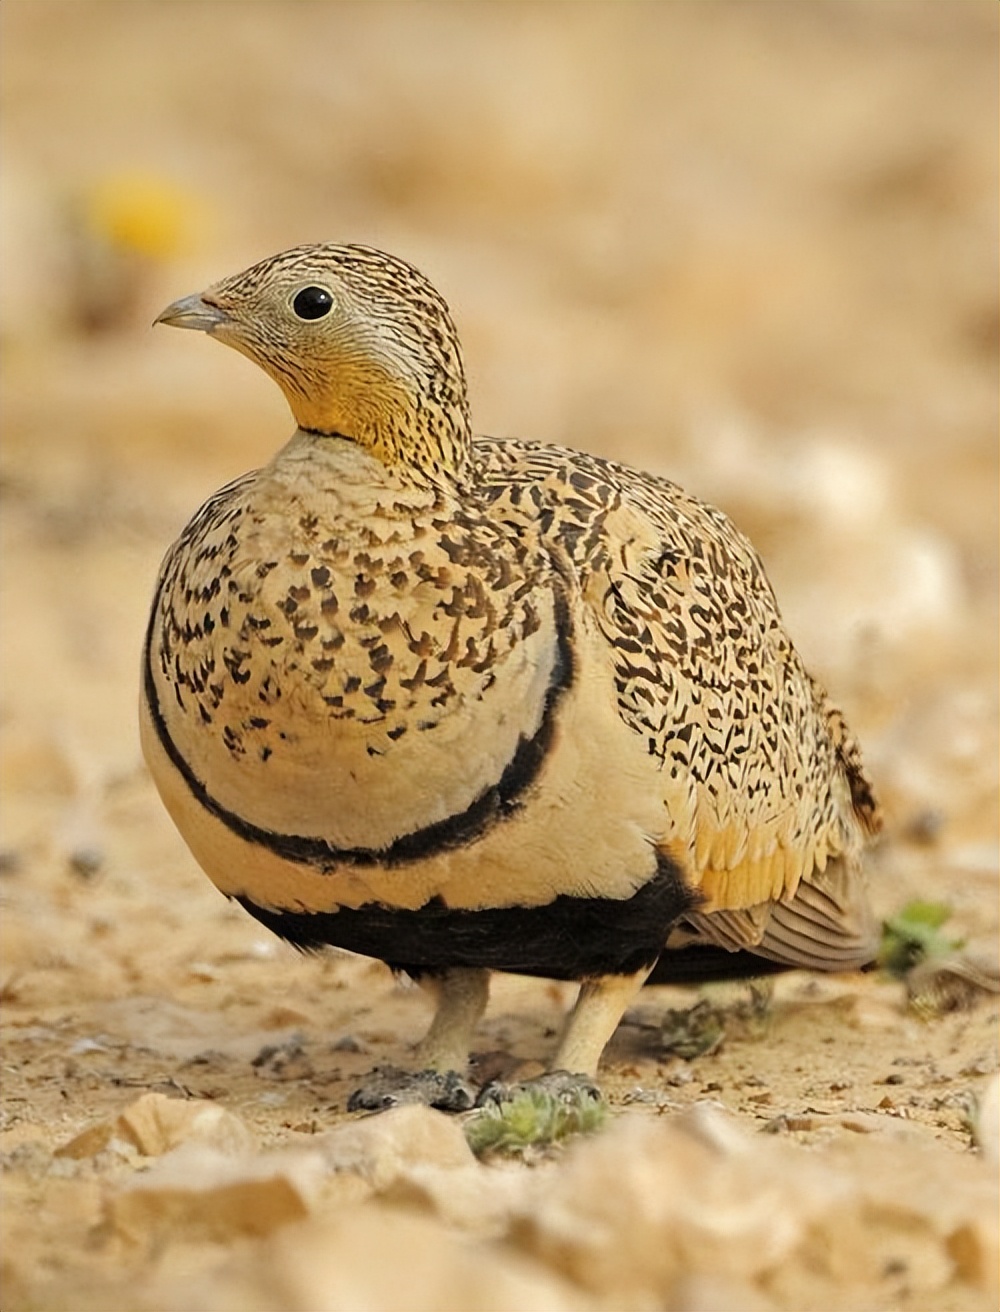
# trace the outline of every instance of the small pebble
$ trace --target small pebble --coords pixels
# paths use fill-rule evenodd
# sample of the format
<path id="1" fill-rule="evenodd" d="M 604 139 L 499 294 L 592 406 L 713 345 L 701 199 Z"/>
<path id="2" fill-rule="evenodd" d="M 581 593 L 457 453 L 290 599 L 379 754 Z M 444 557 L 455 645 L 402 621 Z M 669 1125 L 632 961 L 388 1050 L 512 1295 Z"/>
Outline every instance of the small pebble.
<path id="1" fill-rule="evenodd" d="M 81 878 L 87 880 L 94 878 L 99 872 L 104 863 L 104 855 L 100 848 L 85 846 L 73 850 L 69 855 L 69 866 L 72 872 Z"/>
<path id="2" fill-rule="evenodd" d="M 353 1034 L 346 1034 L 330 1045 L 330 1050 L 342 1052 L 359 1053 L 366 1051 L 366 1049 Z"/>

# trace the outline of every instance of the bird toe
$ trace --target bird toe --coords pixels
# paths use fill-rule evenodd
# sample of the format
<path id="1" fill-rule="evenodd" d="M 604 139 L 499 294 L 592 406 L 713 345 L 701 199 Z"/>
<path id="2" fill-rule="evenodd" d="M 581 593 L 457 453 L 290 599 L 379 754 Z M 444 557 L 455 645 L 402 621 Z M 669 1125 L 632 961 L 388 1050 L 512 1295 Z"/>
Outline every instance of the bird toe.
<path id="1" fill-rule="evenodd" d="M 393 1067 L 377 1067 L 364 1084 L 353 1092 L 348 1101 L 348 1111 L 379 1111 L 406 1104 L 422 1105 L 445 1111 L 457 1112 L 469 1110 L 475 1103 L 476 1095 L 474 1087 L 457 1071 L 438 1072 L 430 1069 L 417 1072 L 407 1071 Z"/>
<path id="2" fill-rule="evenodd" d="M 588 1099 L 601 1104 L 604 1100 L 602 1092 L 592 1078 L 587 1075 L 558 1070 L 549 1072 L 530 1080 L 510 1083 L 497 1079 L 489 1082 L 481 1089 L 476 1100 L 476 1106 L 497 1105 L 512 1101 L 521 1094 L 536 1091 L 546 1095 L 556 1101 L 572 1105 Z"/>

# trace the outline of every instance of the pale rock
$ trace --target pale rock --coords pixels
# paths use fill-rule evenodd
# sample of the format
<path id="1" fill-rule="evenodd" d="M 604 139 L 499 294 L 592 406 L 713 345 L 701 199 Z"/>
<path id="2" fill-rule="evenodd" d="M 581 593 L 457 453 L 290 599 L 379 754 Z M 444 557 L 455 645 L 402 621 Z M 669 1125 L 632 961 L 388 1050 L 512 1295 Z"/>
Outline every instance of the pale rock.
<path id="1" fill-rule="evenodd" d="M 319 1153 L 290 1151 L 269 1153 L 245 1159 L 235 1159 L 214 1148 L 190 1141 L 164 1156 L 148 1171 L 109 1198 L 105 1214 L 110 1231 L 128 1242 L 203 1241 L 230 1241 L 241 1236 L 261 1236 L 309 1214 L 319 1201 L 327 1168 Z"/>
<path id="2" fill-rule="evenodd" d="M 102 1121 L 90 1125 L 66 1142 L 55 1149 L 53 1157 L 79 1160 L 94 1157 L 108 1148 L 113 1138 L 114 1128 L 112 1122 Z"/>
<path id="3" fill-rule="evenodd" d="M 134 1145 L 145 1156 L 160 1156 L 189 1141 L 210 1147 L 225 1155 L 238 1156 L 254 1152 L 258 1144 L 254 1134 L 242 1119 L 217 1104 L 207 1101 L 174 1099 L 152 1091 L 140 1097 L 120 1114 L 115 1124 L 116 1134 Z"/>
<path id="4" fill-rule="evenodd" d="M 972 1155 L 959 1155 L 934 1143 L 908 1143 L 903 1153 L 889 1142 L 840 1144 L 835 1155 L 855 1162 L 859 1208 L 870 1234 L 907 1234 L 912 1240 L 911 1286 L 934 1288 L 929 1276 L 924 1286 L 920 1280 L 920 1265 L 938 1261 L 930 1255 L 935 1248 L 948 1264 L 950 1273 L 973 1285 L 995 1290 L 1000 1272 L 1000 1242 L 996 1223 L 1000 1202 L 1000 1188 L 994 1171 Z M 872 1249 L 874 1241 L 868 1237 L 865 1245 Z"/>
<path id="5" fill-rule="evenodd" d="M 417 1166 L 431 1166 L 448 1170 L 479 1167 L 467 1143 L 460 1122 L 443 1113 L 418 1105 L 402 1105 L 374 1115 L 340 1125 L 314 1140 L 313 1146 L 323 1154 L 330 1170 L 356 1172 L 380 1192 L 399 1177 L 408 1175 Z"/>
<path id="6" fill-rule="evenodd" d="M 123 1110 L 116 1119 L 92 1124 L 56 1150 L 56 1156 L 78 1159 L 95 1156 L 116 1142 L 147 1157 L 159 1157 L 188 1142 L 198 1143 L 234 1157 L 252 1153 L 257 1145 L 255 1136 L 243 1120 L 217 1104 L 205 1101 L 173 1099 L 159 1093 L 151 1092 L 143 1095 Z"/>
<path id="7" fill-rule="evenodd" d="M 831 1197 L 847 1189 L 836 1177 L 829 1181 L 785 1146 L 767 1140 L 767 1148 L 739 1133 L 723 1114 L 706 1108 L 657 1122 L 626 1115 L 599 1138 L 578 1144 L 559 1173 L 540 1182 L 538 1192 L 515 1221 L 514 1236 L 531 1252 L 557 1266 L 584 1285 L 602 1292 L 640 1290 L 650 1286 L 666 1297 L 674 1281 L 686 1272 L 705 1271 L 729 1278 L 752 1278 L 782 1262 L 801 1244 L 811 1222 Z"/>
<path id="8" fill-rule="evenodd" d="M 927 1296 L 959 1283 L 992 1291 L 997 1265 L 996 1182 L 980 1163 L 939 1146 L 852 1135 L 821 1156 L 792 1144 L 743 1134 L 727 1116 L 707 1108 L 656 1121 L 626 1114 L 602 1136 L 576 1145 L 560 1170 L 538 1181 L 513 1219 L 512 1241 L 585 1287 L 607 1296 L 625 1297 L 652 1290 L 670 1307 L 680 1281 L 700 1276 L 757 1288 L 784 1309 L 811 1306 L 847 1307 L 865 1282 L 879 1283 L 887 1270 L 898 1269 L 908 1290 Z"/>
<path id="9" fill-rule="evenodd" d="M 529 1177 L 523 1170 L 481 1165 L 449 1168 L 417 1163 L 402 1172 L 378 1195 L 387 1203 L 429 1211 L 447 1224 L 481 1238 L 497 1238 L 505 1233 L 511 1217 L 523 1198 L 529 1183 Z"/>
<path id="10" fill-rule="evenodd" d="M 375 1202 L 334 1217 L 316 1217 L 281 1230 L 252 1253 L 239 1256 L 211 1281 L 194 1284 L 169 1303 L 170 1312 L 185 1312 L 192 1307 L 211 1307 L 213 1312 L 429 1312 L 600 1312 L 605 1310 L 587 1295 L 521 1254 L 471 1242 L 432 1220 Z M 616 1308 L 652 1312 L 652 1304 L 616 1304 Z"/>

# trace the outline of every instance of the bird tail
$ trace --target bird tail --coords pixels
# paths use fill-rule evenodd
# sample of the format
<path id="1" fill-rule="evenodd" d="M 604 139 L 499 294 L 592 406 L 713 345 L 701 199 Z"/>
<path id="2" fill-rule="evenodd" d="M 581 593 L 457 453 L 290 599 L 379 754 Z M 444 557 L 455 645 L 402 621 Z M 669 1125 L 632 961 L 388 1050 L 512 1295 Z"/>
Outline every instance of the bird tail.
<path id="1" fill-rule="evenodd" d="M 757 973 L 768 973 L 773 969 L 798 968 L 826 971 L 846 971 L 869 965 L 877 954 L 880 938 L 879 926 L 870 905 L 860 863 L 856 857 L 841 856 L 828 861 L 825 869 L 800 882 L 792 899 L 761 903 L 745 909 L 687 913 L 672 929 L 655 975 L 662 977 L 671 971 L 670 960 L 685 950 L 695 954 L 689 963 L 678 958 L 676 970 L 695 970 L 699 961 L 714 972 L 723 969 L 719 950 L 736 958 L 757 957 Z M 729 977 L 754 973 L 742 959 L 723 973 Z M 701 958 L 697 951 L 714 948 L 713 956 Z M 723 975 L 696 975 L 692 978 L 724 977 Z"/>

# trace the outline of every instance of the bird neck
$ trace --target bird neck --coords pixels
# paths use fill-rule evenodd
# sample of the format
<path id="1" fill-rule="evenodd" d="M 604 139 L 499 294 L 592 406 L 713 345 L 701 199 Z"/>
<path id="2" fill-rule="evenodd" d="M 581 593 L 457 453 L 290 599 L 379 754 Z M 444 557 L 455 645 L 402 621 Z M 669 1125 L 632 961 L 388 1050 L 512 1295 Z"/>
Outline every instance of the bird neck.
<path id="1" fill-rule="evenodd" d="M 436 386 L 410 389 L 399 378 L 366 376 L 363 387 L 353 388 L 342 401 L 327 397 L 323 404 L 311 404 L 304 398 L 287 394 L 300 429 L 310 434 L 349 439 L 385 466 L 400 482 L 421 486 L 446 486 L 464 482 L 471 460 L 472 432 L 465 386 L 439 379 Z"/>

